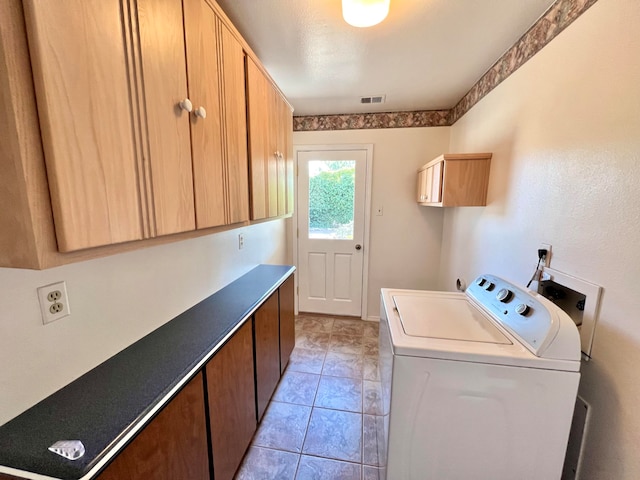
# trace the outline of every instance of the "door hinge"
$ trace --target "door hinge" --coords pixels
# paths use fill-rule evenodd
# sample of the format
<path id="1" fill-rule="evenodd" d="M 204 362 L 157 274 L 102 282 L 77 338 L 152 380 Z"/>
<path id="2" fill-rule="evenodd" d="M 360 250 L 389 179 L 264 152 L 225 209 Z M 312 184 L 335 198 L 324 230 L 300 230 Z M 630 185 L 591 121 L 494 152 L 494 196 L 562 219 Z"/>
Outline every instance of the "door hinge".
<path id="1" fill-rule="evenodd" d="M 299 228 L 297 228 L 296 235 L 298 239 L 299 237 Z"/>
<path id="2" fill-rule="evenodd" d="M 296 289 L 296 294 L 299 295 L 299 286 L 297 286 Z"/>

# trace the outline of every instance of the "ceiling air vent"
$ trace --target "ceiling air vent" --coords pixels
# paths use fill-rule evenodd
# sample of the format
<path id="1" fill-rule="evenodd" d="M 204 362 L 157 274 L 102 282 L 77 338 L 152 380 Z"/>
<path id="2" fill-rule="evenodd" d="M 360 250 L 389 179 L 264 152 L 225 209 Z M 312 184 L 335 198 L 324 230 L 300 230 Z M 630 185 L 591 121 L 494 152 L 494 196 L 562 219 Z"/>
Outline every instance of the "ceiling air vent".
<path id="1" fill-rule="evenodd" d="M 360 103 L 363 104 L 381 104 L 385 102 L 386 96 L 387 95 L 376 95 L 374 96 L 361 97 L 360 99 Z"/>

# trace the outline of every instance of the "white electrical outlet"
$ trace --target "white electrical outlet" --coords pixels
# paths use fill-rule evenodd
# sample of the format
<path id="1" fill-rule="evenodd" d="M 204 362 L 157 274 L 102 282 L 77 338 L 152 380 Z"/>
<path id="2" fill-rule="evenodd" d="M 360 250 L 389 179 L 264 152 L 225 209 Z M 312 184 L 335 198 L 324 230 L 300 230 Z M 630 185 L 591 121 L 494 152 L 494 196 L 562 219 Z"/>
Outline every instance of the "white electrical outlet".
<path id="1" fill-rule="evenodd" d="M 37 290 L 43 322 L 44 325 L 70 315 L 70 309 L 66 287 L 66 283 L 63 281 L 40 287 Z"/>
<path id="2" fill-rule="evenodd" d="M 239 249 L 243 249 L 244 245 L 244 235 L 243 233 L 239 233 L 238 236 L 238 247 Z"/>
<path id="3" fill-rule="evenodd" d="M 552 254 L 552 246 L 551 244 L 541 243 L 539 247 L 539 249 L 543 249 L 547 250 L 547 253 L 544 261 L 541 265 L 545 267 L 550 267 L 550 263 Z"/>

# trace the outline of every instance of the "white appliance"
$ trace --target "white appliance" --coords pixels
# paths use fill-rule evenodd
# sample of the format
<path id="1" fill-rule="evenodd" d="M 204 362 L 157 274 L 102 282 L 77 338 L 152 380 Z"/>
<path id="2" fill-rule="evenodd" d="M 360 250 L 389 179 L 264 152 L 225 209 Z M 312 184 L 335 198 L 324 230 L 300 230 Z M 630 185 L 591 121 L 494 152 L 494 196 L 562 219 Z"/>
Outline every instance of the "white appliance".
<path id="1" fill-rule="evenodd" d="M 387 458 L 386 476 L 389 480 L 558 480 L 561 475 L 580 375 L 580 338 L 574 322 L 559 308 L 535 292 L 522 289 L 494 275 L 482 275 L 463 293 L 386 289 L 381 290 L 380 369 L 383 390 L 384 440 L 379 458 Z"/>

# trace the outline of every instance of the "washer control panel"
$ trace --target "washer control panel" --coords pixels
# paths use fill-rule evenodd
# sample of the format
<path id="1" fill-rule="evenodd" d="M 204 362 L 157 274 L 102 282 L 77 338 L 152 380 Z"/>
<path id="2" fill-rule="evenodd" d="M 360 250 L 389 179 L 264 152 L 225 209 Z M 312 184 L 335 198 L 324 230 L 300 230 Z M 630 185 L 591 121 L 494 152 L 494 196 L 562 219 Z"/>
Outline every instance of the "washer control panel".
<path id="1" fill-rule="evenodd" d="M 559 328 L 558 323 L 554 321 L 549 311 L 534 295 L 507 281 L 492 275 L 486 274 L 478 277 L 466 290 L 466 294 L 487 310 L 495 320 L 520 339 L 525 346 L 533 353 L 537 355 L 553 340 Z"/>

